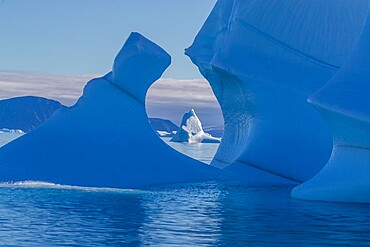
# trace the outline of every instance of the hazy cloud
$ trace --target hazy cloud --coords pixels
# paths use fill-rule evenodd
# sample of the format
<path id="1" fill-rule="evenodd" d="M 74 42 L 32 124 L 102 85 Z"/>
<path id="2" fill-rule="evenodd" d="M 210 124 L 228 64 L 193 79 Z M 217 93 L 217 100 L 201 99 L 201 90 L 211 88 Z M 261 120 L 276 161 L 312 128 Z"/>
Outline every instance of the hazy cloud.
<path id="1" fill-rule="evenodd" d="M 57 100 L 66 105 L 73 105 L 77 99 L 81 96 L 83 88 L 87 81 L 96 76 L 92 75 L 71 76 L 59 75 L 54 75 L 42 74 L 8 71 L 0 71 L 0 99 L 29 95 L 40 96 Z"/>
<path id="2" fill-rule="evenodd" d="M 167 118 L 178 124 L 184 112 L 194 108 L 203 122 L 204 126 L 215 125 L 222 125 L 222 115 L 217 101 L 207 81 L 203 79 L 187 80 L 181 80 L 166 78 L 162 78 L 153 84 L 148 93 L 146 103 L 147 112 L 150 117 L 158 117 Z M 0 71 L 0 99 L 29 95 L 40 96 L 57 100 L 66 105 L 73 105 L 81 95 L 85 84 L 91 79 L 99 76 L 96 75 L 77 75 L 72 76 L 62 75 L 54 75 L 31 73 L 11 71 Z"/>
<path id="3" fill-rule="evenodd" d="M 204 126 L 215 125 L 222 125 L 223 123 L 222 112 L 209 84 L 205 79 L 185 80 L 162 78 L 153 84 L 148 93 L 147 98 L 147 111 L 149 116 L 167 117 L 178 124 L 181 120 L 183 113 L 193 108 L 194 108 L 202 121 Z"/>

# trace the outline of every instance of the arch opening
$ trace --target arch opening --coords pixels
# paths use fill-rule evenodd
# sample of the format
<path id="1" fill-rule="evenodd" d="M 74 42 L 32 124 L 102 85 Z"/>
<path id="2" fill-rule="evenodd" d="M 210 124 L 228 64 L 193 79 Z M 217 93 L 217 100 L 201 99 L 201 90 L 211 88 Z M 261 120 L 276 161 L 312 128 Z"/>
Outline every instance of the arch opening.
<path id="1" fill-rule="evenodd" d="M 193 108 L 196 113 L 195 117 L 199 119 L 201 124 L 201 128 L 204 132 L 218 139 L 222 139 L 224 127 L 222 112 L 218 102 L 208 82 L 204 79 L 197 79 L 187 80 L 168 78 L 161 78 L 154 83 L 148 90 L 145 103 L 147 115 L 153 129 L 159 138 L 160 138 L 168 145 L 174 149 L 190 157 L 208 164 L 211 162 L 220 144 L 216 141 L 188 139 L 171 141 L 181 127 L 181 123 L 185 114 L 189 113 Z M 198 134 L 193 132 L 194 137 Z"/>

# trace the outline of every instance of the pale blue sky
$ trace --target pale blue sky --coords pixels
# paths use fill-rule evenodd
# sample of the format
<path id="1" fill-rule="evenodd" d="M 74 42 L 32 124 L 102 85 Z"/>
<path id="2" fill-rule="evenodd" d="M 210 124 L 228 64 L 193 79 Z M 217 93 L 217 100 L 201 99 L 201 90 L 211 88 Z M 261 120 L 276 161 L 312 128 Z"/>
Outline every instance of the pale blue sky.
<path id="1" fill-rule="evenodd" d="M 222 125 L 223 121 L 218 104 L 208 84 L 199 73 L 197 68 L 184 53 L 184 49 L 190 45 L 215 4 L 217 0 L 53 0 L 0 0 L 0 99 L 26 95 L 40 96 L 55 99 L 66 105 L 72 105 L 82 93 L 83 87 L 90 78 L 97 77 L 110 71 L 113 60 L 127 38 L 132 31 L 139 32 L 155 42 L 169 52 L 173 62 L 162 77 L 174 79 L 157 82 L 148 93 L 147 108 L 149 116 L 167 118 L 179 123 L 184 112 L 194 108 L 205 125 Z"/>
<path id="2" fill-rule="evenodd" d="M 183 54 L 183 50 L 190 45 L 217 0 L 65 0 L 61 1 L 53 0 L 0 0 L 0 69 L 57 74 L 103 74 L 109 70 L 114 57 L 131 31 L 138 31 L 157 43 L 170 53 L 173 61 L 171 66 L 163 76 L 180 79 L 193 79 L 201 77 L 195 66 Z"/>

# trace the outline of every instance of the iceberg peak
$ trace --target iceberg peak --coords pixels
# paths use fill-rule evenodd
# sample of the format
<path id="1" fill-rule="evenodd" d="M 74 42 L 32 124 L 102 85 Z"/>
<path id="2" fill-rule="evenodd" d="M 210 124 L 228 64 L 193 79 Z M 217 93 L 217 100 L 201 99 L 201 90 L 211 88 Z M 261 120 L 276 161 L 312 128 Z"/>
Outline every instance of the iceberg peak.
<path id="1" fill-rule="evenodd" d="M 199 132 L 203 131 L 202 126 L 202 124 L 199 119 L 194 110 L 195 109 L 191 109 L 189 112 L 184 114 L 181 125 L 181 128 L 193 134 L 193 135 Z"/>
<path id="2" fill-rule="evenodd" d="M 160 78 L 163 73 L 171 63 L 171 57 L 165 50 L 139 33 L 132 32 L 117 55 L 113 63 L 112 72 L 108 74 L 105 78 L 122 90 L 142 103 L 144 103 L 147 91 L 154 81 Z"/>
<path id="3" fill-rule="evenodd" d="M 182 121 L 179 129 L 176 134 L 171 140 L 173 142 L 196 143 L 220 143 L 221 139 L 213 137 L 209 134 L 204 132 L 202 126 L 202 124 L 200 120 L 196 114 L 194 109 L 191 109 L 191 110 L 183 115 Z"/>

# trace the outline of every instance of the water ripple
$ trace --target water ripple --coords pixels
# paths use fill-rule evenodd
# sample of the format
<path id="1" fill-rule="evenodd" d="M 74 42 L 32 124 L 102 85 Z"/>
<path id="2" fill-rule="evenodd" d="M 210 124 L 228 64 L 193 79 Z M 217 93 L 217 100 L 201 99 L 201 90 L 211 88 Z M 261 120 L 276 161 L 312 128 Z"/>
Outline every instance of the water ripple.
<path id="1" fill-rule="evenodd" d="M 370 209 L 369 205 L 310 202 L 301 201 L 290 198 L 289 194 L 290 188 L 286 187 L 263 188 L 217 183 L 183 184 L 136 191 L 97 190 L 89 188 L 73 188 L 66 186 L 47 184 L 1 184 L 0 189 L 0 246 L 271 246 L 310 246 L 314 245 L 329 246 L 367 245 L 370 241 Z"/>

